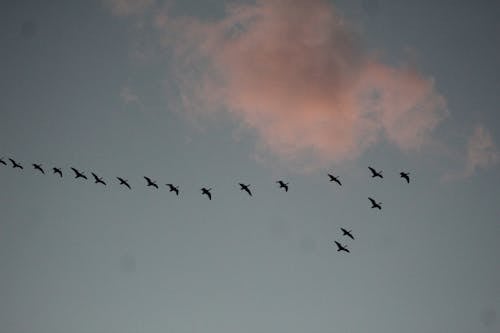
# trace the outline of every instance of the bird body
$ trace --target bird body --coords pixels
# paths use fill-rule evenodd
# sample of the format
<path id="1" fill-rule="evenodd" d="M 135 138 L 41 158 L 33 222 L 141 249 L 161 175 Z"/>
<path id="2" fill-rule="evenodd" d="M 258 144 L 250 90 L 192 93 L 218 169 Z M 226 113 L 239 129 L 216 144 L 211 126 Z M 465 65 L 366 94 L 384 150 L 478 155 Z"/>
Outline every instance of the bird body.
<path id="1" fill-rule="evenodd" d="M 179 190 L 178 186 L 176 186 L 172 184 L 167 184 L 165 185 L 169 186 L 169 192 L 175 192 L 178 197 L 179 194 Z"/>
<path id="2" fill-rule="evenodd" d="M 343 233 L 344 236 L 348 236 L 350 238 L 354 240 L 354 238 L 352 234 L 352 230 L 347 230 L 343 228 L 340 228 Z"/>
<path id="3" fill-rule="evenodd" d="M 379 178 L 383 178 L 382 171 L 378 172 L 373 168 L 369 166 L 370 167 L 368 167 L 372 174 L 372 178 L 379 177 Z"/>
<path id="4" fill-rule="evenodd" d="M 407 172 L 400 172 L 400 177 L 405 179 L 407 182 L 408 183 L 410 182 L 409 175 L 409 173 Z"/>
<path id="5" fill-rule="evenodd" d="M 212 199 L 211 192 L 210 194 L 211 188 L 208 188 L 208 189 L 204 187 L 200 190 L 202 191 L 202 195 L 207 195 L 207 196 L 209 199 L 210 200 Z"/>
<path id="6" fill-rule="evenodd" d="M 349 253 L 351 252 L 347 249 L 347 247 L 340 244 L 339 242 L 335 241 L 335 243 L 337 246 L 337 252 L 343 251 Z"/>
<path id="7" fill-rule="evenodd" d="M 247 192 L 249 196 L 252 196 L 252 193 L 250 189 L 249 190 L 250 184 L 246 185 L 242 183 L 239 183 L 240 187 L 240 190 L 243 190 Z"/>
<path id="8" fill-rule="evenodd" d="M 63 177 L 62 170 L 58 168 L 54 167 L 53 169 L 52 167 L 53 173 L 53 174 L 57 174 L 61 177 Z"/>
<path id="9" fill-rule="evenodd" d="M 45 174 L 45 173 L 41 165 L 39 164 L 32 164 L 34 168 L 35 169 L 39 171 L 43 174 Z"/>
<path id="10" fill-rule="evenodd" d="M 157 190 L 158 188 L 158 186 L 155 181 L 152 180 L 148 177 L 144 176 L 144 178 L 147 182 L 147 186 L 150 187 L 148 186 L 155 187 Z"/>
<path id="11" fill-rule="evenodd" d="M 11 158 L 9 158 L 9 159 L 11 163 L 13 168 L 16 169 L 14 168 L 24 169 L 23 166 Z"/>
<path id="12" fill-rule="evenodd" d="M 120 185 L 124 185 L 125 186 L 129 189 L 131 189 L 130 185 L 128 184 L 128 180 L 126 180 L 120 177 L 117 177 L 118 181 L 119 179 Z"/>
<path id="13" fill-rule="evenodd" d="M 99 183 L 105 186 L 106 186 L 106 184 L 102 178 L 98 177 L 95 173 L 91 172 L 91 173 L 94 178 L 94 183 L 97 184 Z"/>
<path id="14" fill-rule="evenodd" d="M 329 178 L 330 178 L 330 182 L 335 181 L 338 185 L 342 186 L 342 184 L 338 178 L 338 177 L 331 175 L 333 174 L 328 174 Z"/>
<path id="15" fill-rule="evenodd" d="M 80 171 L 73 167 L 71 167 L 71 169 L 75 174 L 75 179 L 80 178 L 86 179 L 86 180 L 88 179 L 84 173 Z"/>
<path id="16" fill-rule="evenodd" d="M 288 192 L 288 188 L 289 190 L 288 185 L 290 183 L 285 183 L 281 180 L 275 182 L 278 184 L 279 184 L 279 188 L 284 188 L 285 192 Z"/>
<path id="17" fill-rule="evenodd" d="M 382 207 L 381 206 L 382 203 L 381 202 L 377 203 L 373 198 L 369 197 L 368 199 L 369 199 L 372 205 L 371 209 L 372 208 L 376 208 L 380 210 L 381 210 Z"/>

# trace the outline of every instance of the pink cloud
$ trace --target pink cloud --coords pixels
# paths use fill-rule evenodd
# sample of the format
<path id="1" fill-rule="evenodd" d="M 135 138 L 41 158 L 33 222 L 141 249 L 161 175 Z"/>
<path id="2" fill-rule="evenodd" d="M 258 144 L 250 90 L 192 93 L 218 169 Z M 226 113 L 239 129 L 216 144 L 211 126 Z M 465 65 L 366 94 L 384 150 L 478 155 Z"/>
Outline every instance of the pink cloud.
<path id="1" fill-rule="evenodd" d="M 372 145 L 385 140 L 404 150 L 416 150 L 426 144 L 436 127 L 447 115 L 445 99 L 436 92 L 433 80 L 412 68 L 390 66 L 383 63 L 364 48 L 360 38 L 327 0 L 258 0 L 252 5 L 229 6 L 225 17 L 217 21 L 205 22 L 191 17 L 171 17 L 165 12 L 157 15 L 154 21 L 157 28 L 163 32 L 164 45 L 174 51 L 175 81 L 179 85 L 183 109 L 202 114 L 226 111 L 256 133 L 261 147 L 285 160 L 305 162 L 306 167 L 318 167 L 355 158 Z"/>
<path id="2" fill-rule="evenodd" d="M 465 174 L 467 176 L 471 175 L 479 168 L 485 168 L 497 164 L 500 156 L 492 137 L 490 133 L 482 125 L 478 125 L 469 139 L 467 146 Z"/>

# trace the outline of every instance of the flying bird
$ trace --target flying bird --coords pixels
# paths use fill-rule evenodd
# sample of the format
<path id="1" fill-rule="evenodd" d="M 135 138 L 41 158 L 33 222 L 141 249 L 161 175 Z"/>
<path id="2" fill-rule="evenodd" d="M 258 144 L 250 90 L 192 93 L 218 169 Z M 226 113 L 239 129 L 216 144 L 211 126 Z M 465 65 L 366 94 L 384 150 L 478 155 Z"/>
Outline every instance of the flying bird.
<path id="1" fill-rule="evenodd" d="M 12 167 L 15 168 L 24 169 L 22 165 L 18 163 L 14 160 L 11 158 L 9 158 L 10 162 L 12 163 Z"/>
<path id="2" fill-rule="evenodd" d="M 347 236 L 352 239 L 354 240 L 354 238 L 352 234 L 352 230 L 347 230 L 343 228 L 340 228 L 343 233 L 343 236 Z"/>
<path id="3" fill-rule="evenodd" d="M 275 182 L 278 184 L 279 184 L 279 188 L 284 188 L 287 193 L 288 191 L 288 187 L 289 183 L 284 183 L 284 182 L 280 180 Z"/>
<path id="4" fill-rule="evenodd" d="M 62 170 L 58 168 L 55 167 L 52 169 L 54 174 L 59 174 L 60 177 L 63 177 Z"/>
<path id="5" fill-rule="evenodd" d="M 212 197 L 211 196 L 211 192 L 210 194 L 211 188 L 208 188 L 208 189 L 204 187 L 200 190 L 202 191 L 202 195 L 207 195 L 207 196 L 209 199 L 210 201 Z"/>
<path id="6" fill-rule="evenodd" d="M 243 190 L 247 192 L 249 196 L 252 196 L 252 193 L 249 188 L 250 184 L 246 185 L 242 183 L 239 183 L 240 187 L 240 190 Z"/>
<path id="7" fill-rule="evenodd" d="M 32 164 L 34 168 L 34 169 L 39 170 L 42 174 L 46 174 L 45 173 L 41 165 L 39 164 Z"/>
<path id="8" fill-rule="evenodd" d="M 155 187 L 157 190 L 158 188 L 158 186 L 155 181 L 152 180 L 148 177 L 144 176 L 144 178 L 147 182 L 147 186 L 150 187 L 148 186 Z"/>
<path id="9" fill-rule="evenodd" d="M 407 182 L 408 183 L 410 182 L 409 173 L 407 172 L 400 172 L 400 177 L 405 179 Z"/>
<path id="10" fill-rule="evenodd" d="M 351 252 L 347 249 L 347 247 L 340 244 L 339 242 L 335 241 L 335 243 L 337 246 L 337 252 L 342 251 L 349 253 Z"/>
<path id="11" fill-rule="evenodd" d="M 329 178 L 330 178 L 330 182 L 334 181 L 341 186 L 342 186 L 342 184 L 338 178 L 339 177 L 334 176 L 330 174 L 328 174 Z"/>
<path id="12" fill-rule="evenodd" d="M 75 168 L 71 167 L 71 169 L 75 174 L 75 179 L 80 178 L 86 179 L 87 181 L 87 178 L 84 173 L 79 171 Z"/>
<path id="13" fill-rule="evenodd" d="M 0 158 L 0 164 L 2 164 L 6 166 L 8 164 L 2 159 L 4 158 Z"/>
<path id="14" fill-rule="evenodd" d="M 383 178 L 382 171 L 378 172 L 373 168 L 369 166 L 368 169 L 369 167 L 369 169 L 372 173 L 372 178 L 379 177 L 379 178 Z"/>
<path id="15" fill-rule="evenodd" d="M 103 179 L 99 177 L 94 173 L 93 172 L 91 173 L 94 178 L 94 183 L 97 184 L 99 183 L 105 186 L 106 186 L 106 184 Z"/>
<path id="16" fill-rule="evenodd" d="M 176 186 L 172 184 L 167 184 L 165 185 L 169 186 L 169 192 L 175 192 L 178 197 L 179 194 L 179 190 L 178 186 Z"/>
<path id="17" fill-rule="evenodd" d="M 128 184 L 128 180 L 126 180 L 120 177 L 117 177 L 118 181 L 119 179 L 120 185 L 124 185 L 125 186 L 129 189 L 131 189 L 130 185 Z"/>
<path id="18" fill-rule="evenodd" d="M 373 198 L 369 197 L 368 198 L 370 201 L 372 205 L 371 209 L 372 208 L 379 208 L 377 209 L 381 210 L 381 204 L 382 204 L 381 202 L 377 203 Z"/>

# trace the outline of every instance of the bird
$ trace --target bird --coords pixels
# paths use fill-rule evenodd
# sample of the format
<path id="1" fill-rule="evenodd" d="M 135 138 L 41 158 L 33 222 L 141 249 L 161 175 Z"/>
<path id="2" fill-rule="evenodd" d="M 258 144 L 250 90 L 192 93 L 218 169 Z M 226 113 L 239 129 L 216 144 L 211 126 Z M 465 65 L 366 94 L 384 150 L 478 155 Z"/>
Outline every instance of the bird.
<path id="1" fill-rule="evenodd" d="M 52 169 L 54 174 L 59 174 L 60 177 L 63 177 L 61 169 L 55 167 Z"/>
<path id="2" fill-rule="evenodd" d="M 14 160 L 11 158 L 9 158 L 10 162 L 12 163 L 12 167 L 15 168 L 24 169 L 22 165 L 18 163 Z"/>
<path id="3" fill-rule="evenodd" d="M 172 184 L 167 184 L 165 185 L 169 186 L 169 192 L 175 192 L 178 197 L 179 194 L 179 190 L 178 186 L 176 186 Z"/>
<path id="4" fill-rule="evenodd" d="M 249 196 L 252 196 L 252 193 L 249 188 L 250 184 L 246 185 L 242 183 L 239 183 L 240 187 L 240 190 L 243 190 L 247 192 Z"/>
<path id="5" fill-rule="evenodd" d="M 342 251 L 349 253 L 351 252 L 347 249 L 347 247 L 340 244 L 339 242 L 335 241 L 335 243 L 337 246 L 337 252 Z"/>
<path id="6" fill-rule="evenodd" d="M 372 178 L 379 177 L 379 178 L 383 178 L 382 171 L 378 172 L 373 168 L 369 166 L 368 169 L 369 167 L 369 169 L 372 173 Z"/>
<path id="7" fill-rule="evenodd" d="M 373 198 L 369 197 L 368 198 L 372 204 L 372 207 L 370 208 L 379 208 L 377 209 L 381 210 L 381 204 L 382 204 L 381 202 L 377 203 Z"/>
<path id="8" fill-rule="evenodd" d="M 6 166 L 8 164 L 2 159 L 4 158 L 0 158 L 0 164 L 2 164 Z"/>
<path id="9" fill-rule="evenodd" d="M 88 179 L 84 173 L 79 171 L 75 168 L 71 167 L 71 169 L 75 174 L 75 179 L 79 178 L 83 178 L 87 180 Z"/>
<path id="10" fill-rule="evenodd" d="M 342 185 L 342 184 L 338 178 L 339 177 L 334 176 L 330 174 L 328 174 L 329 178 L 330 178 L 330 182 L 334 181 L 340 185 L 341 187 Z"/>
<path id="11" fill-rule="evenodd" d="M 347 236 L 352 239 L 354 240 L 354 238 L 352 234 L 352 230 L 347 230 L 343 228 L 340 228 L 343 233 L 343 236 Z"/>
<path id="12" fill-rule="evenodd" d="M 130 189 L 131 189 L 130 185 L 128 184 L 128 180 L 126 180 L 120 177 L 118 177 L 116 178 L 120 181 L 120 185 L 123 185 Z"/>
<path id="13" fill-rule="evenodd" d="M 157 190 L 158 188 L 158 186 L 155 181 L 152 180 L 148 177 L 144 176 L 144 178 L 147 182 L 147 186 L 150 187 L 148 186 L 155 187 Z"/>
<path id="14" fill-rule="evenodd" d="M 210 192 L 211 190 L 211 188 L 208 188 L 208 189 L 204 187 L 202 189 L 201 187 L 202 195 L 207 195 L 207 196 L 209 199 L 210 201 L 212 197 Z"/>
<path id="15" fill-rule="evenodd" d="M 288 191 L 288 184 L 290 183 L 284 183 L 284 182 L 280 180 L 275 182 L 278 184 L 279 184 L 279 188 L 284 188 L 287 193 Z"/>
<path id="16" fill-rule="evenodd" d="M 405 179 L 407 182 L 408 183 L 410 182 L 409 175 L 409 173 L 407 172 L 400 172 L 400 177 Z"/>
<path id="17" fill-rule="evenodd" d="M 34 169 L 39 170 L 42 174 L 46 174 L 45 173 L 41 165 L 39 164 L 32 164 L 34 168 Z"/>
<path id="18" fill-rule="evenodd" d="M 105 186 L 106 186 L 106 184 L 103 179 L 98 177 L 95 173 L 91 172 L 92 176 L 93 176 L 95 181 L 93 182 L 96 184 L 100 183 L 101 184 Z"/>

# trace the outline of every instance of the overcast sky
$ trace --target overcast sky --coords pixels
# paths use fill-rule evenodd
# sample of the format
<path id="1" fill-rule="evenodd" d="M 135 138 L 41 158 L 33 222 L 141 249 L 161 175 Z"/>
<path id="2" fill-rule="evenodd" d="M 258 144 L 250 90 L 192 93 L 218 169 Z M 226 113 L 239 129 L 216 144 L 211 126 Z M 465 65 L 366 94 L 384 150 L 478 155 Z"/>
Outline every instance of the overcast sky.
<path id="1" fill-rule="evenodd" d="M 0 2 L 0 111 L 0 157 L 7 165 L 0 164 L 0 331 L 9 333 L 170 332 L 242 333 L 247 332 L 369 332 L 373 333 L 472 332 L 500 332 L 500 179 L 498 143 L 500 139 L 500 6 L 490 1 L 306 0 L 209 1 L 175 0 L 10 1 Z M 368 165 L 383 171 L 384 179 L 371 178 Z M 81 169 L 90 179 L 75 179 L 70 167 Z M 239 189 L 238 182 L 251 184 L 252 198 Z M 201 187 L 212 187 L 212 201 L 201 195 Z M 146 186 L 145 175 L 158 182 L 159 190 Z M 351 253 L 337 252 L 334 240 L 346 245 Z M 370 196 L 383 203 L 381 210 L 371 209 Z M 91 171 L 102 177 L 108 185 L 94 184 Z M 168 190 L 167 182 L 179 185 L 179 197 Z M 120 186 L 116 176 L 129 180 L 132 190 Z M 343 186 L 328 181 L 328 172 L 338 176 Z M 340 227 L 352 230 L 355 240 L 343 236 Z M 401 170 L 411 173 L 409 185 L 399 176 Z M 280 179 L 290 183 L 286 193 L 275 182 Z M 12 168 L 9 157 L 23 164 L 24 170 Z M 34 169 L 31 163 L 42 163 L 45 175 Z M 62 179 L 52 173 L 52 167 L 62 168 Z"/>

